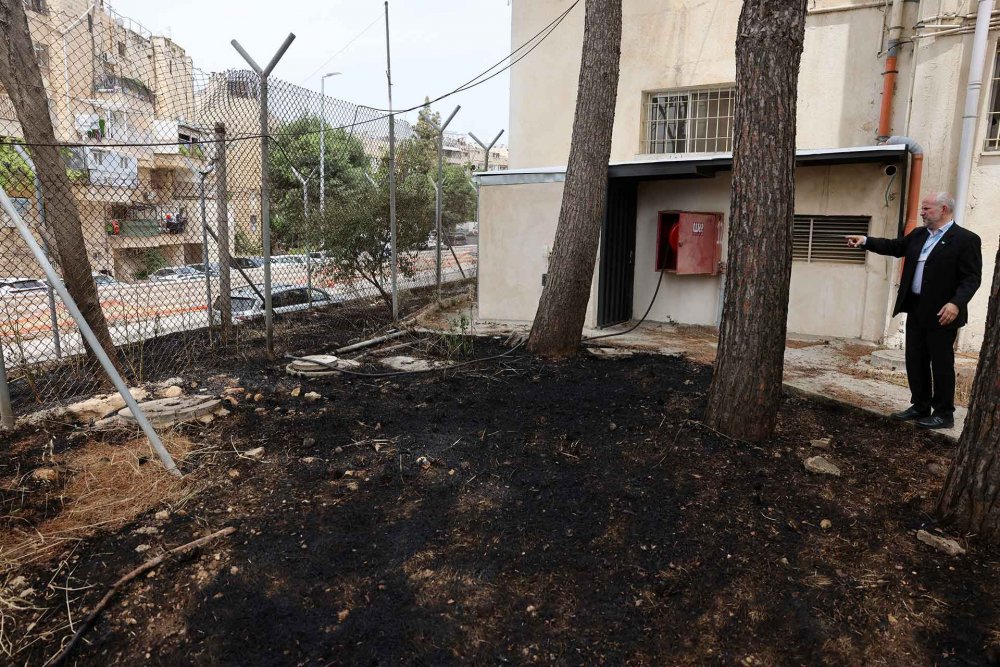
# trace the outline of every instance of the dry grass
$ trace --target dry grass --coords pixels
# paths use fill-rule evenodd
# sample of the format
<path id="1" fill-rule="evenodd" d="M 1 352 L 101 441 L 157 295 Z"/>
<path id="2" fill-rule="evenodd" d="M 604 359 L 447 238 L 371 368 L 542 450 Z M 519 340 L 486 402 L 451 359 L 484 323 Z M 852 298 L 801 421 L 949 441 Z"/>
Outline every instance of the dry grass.
<path id="1" fill-rule="evenodd" d="M 92 442 L 54 458 L 51 468 L 60 472 L 60 477 L 48 491 L 40 490 L 34 492 L 50 494 L 48 500 L 60 509 L 37 525 L 16 515 L 3 517 L 11 521 L 9 528 L 0 535 L 0 655 L 12 656 L 22 648 L 20 640 L 27 640 L 27 632 L 14 631 L 15 613 L 46 610 L 33 605 L 34 596 L 25 599 L 20 595 L 25 585 L 18 581 L 18 571 L 28 566 L 47 562 L 77 542 L 99 530 L 114 530 L 156 507 L 179 502 L 197 491 L 191 479 L 179 479 L 167 473 L 153 454 L 147 441 L 143 438 L 120 444 Z M 194 452 L 194 445 L 186 438 L 173 432 L 164 438 L 164 445 L 179 463 Z M 27 490 L 33 484 L 24 482 L 26 475 L 6 481 L 4 487 Z"/>

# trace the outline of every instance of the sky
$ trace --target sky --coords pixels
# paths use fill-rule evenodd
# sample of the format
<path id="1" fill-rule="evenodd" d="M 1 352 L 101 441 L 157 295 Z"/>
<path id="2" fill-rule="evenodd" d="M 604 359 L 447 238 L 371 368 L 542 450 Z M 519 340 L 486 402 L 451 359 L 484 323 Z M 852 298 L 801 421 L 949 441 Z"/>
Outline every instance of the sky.
<path id="1" fill-rule="evenodd" d="M 111 0 L 114 10 L 139 22 L 155 34 L 167 35 L 188 52 L 197 68 L 208 71 L 248 67 L 229 42 L 235 38 L 263 68 L 290 31 L 297 37 L 273 72 L 275 77 L 319 91 L 321 74 L 337 70 L 343 74 L 326 79 L 326 93 L 353 103 L 379 108 L 387 107 L 384 0 L 173 0 Z M 436 97 L 463 84 L 510 53 L 510 0 L 389 0 L 394 108 L 407 108 Z M 445 119 L 458 104 L 463 107 L 447 129 L 473 133 L 488 143 L 508 122 L 509 76 L 505 73 L 480 86 L 448 98 L 433 106 Z M 416 112 L 406 118 L 415 123 Z"/>

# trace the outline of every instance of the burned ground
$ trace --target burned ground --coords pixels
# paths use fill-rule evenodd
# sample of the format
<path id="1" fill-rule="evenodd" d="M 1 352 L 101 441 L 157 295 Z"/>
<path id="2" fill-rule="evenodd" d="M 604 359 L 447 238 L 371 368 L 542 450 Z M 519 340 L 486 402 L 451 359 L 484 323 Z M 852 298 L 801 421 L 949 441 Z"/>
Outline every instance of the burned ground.
<path id="1" fill-rule="evenodd" d="M 187 460 L 193 490 L 158 520 L 151 510 L 117 530 L 97 531 L 65 553 L 19 571 L 39 593 L 34 607 L 49 608 L 32 631 L 38 640 L 12 659 L 41 665 L 68 636 L 65 596 L 77 621 L 119 576 L 161 550 L 231 524 L 239 532 L 132 583 L 95 624 L 69 662 L 79 664 L 524 664 L 722 664 L 968 665 L 995 661 L 1000 562 L 973 540 L 965 557 L 949 558 L 914 540 L 916 529 L 933 527 L 930 512 L 953 447 L 949 442 L 857 411 L 788 397 L 783 405 L 778 435 L 759 447 L 727 440 L 698 422 L 712 369 L 683 359 L 653 355 L 546 362 L 516 350 L 503 358 L 442 373 L 390 377 L 296 380 L 283 374 L 283 366 L 248 354 L 228 374 L 245 391 L 230 415 L 191 437 L 207 454 Z M 25 471 L 41 465 L 43 431 L 25 434 L 3 463 Z M 510 351 L 494 339 L 476 339 L 473 349 L 447 338 L 434 347 L 438 356 L 483 357 Z M 819 453 L 839 465 L 842 477 L 818 477 L 803 470 L 802 459 Z M 66 589 L 46 588 L 58 561 Z M 21 498 L 52 491 L 33 481 Z M 40 612 L 17 612 L 22 627 Z M 825 450 L 809 443 L 825 436 L 833 439 Z M 261 460 L 244 455 L 257 446 L 265 448 Z M 319 339 L 300 350 L 318 352 Z M 207 377 L 193 379 L 217 392 Z M 17 513 L 10 495 L 5 513 Z"/>

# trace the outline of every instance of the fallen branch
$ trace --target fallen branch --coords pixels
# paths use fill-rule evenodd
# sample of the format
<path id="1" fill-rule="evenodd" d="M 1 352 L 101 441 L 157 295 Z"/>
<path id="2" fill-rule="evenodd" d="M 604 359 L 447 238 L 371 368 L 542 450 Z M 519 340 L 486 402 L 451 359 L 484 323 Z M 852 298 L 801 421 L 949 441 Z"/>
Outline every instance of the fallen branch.
<path id="1" fill-rule="evenodd" d="M 82 623 L 66 646 L 56 655 L 44 664 L 55 667 L 63 663 L 80 639 L 100 613 L 106 608 L 122 586 L 146 572 L 158 566 L 169 557 L 183 554 L 218 538 L 232 534 L 237 530 L 233 527 L 228 527 L 183 545 L 171 549 L 157 557 L 147 561 L 117 580 Z"/>

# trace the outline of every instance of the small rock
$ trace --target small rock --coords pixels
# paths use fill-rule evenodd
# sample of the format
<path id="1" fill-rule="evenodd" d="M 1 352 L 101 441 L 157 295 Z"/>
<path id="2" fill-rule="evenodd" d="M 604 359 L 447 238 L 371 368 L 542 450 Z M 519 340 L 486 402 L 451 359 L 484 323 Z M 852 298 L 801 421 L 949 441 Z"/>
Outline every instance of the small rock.
<path id="1" fill-rule="evenodd" d="M 919 530 L 916 536 L 918 540 L 950 556 L 955 556 L 965 554 L 966 550 L 954 540 L 934 535 L 924 530 Z"/>
<path id="2" fill-rule="evenodd" d="M 239 572 L 239 568 L 236 566 L 232 566 L 230 569 L 230 574 L 233 575 L 237 575 Z"/>
<path id="3" fill-rule="evenodd" d="M 183 395 L 183 390 L 180 386 L 172 385 L 165 388 L 157 392 L 160 397 L 165 398 L 174 398 Z"/>
<path id="4" fill-rule="evenodd" d="M 205 424 L 209 424 L 213 422 L 215 418 L 215 416 L 211 414 L 201 416 L 198 420 L 199 422 Z"/>
<path id="5" fill-rule="evenodd" d="M 781 452 L 777 451 L 775 451 L 772 456 L 774 457 L 772 458 L 778 459 L 782 458 L 782 456 Z"/>
<path id="6" fill-rule="evenodd" d="M 422 467 L 422 468 L 427 469 L 431 467 L 431 463 L 429 459 L 425 456 L 421 456 L 416 459 L 416 463 Z"/>
<path id="7" fill-rule="evenodd" d="M 343 447 L 339 446 L 334 449 L 334 453 L 339 454 L 343 453 Z"/>
<path id="8" fill-rule="evenodd" d="M 309 401 L 313 401 L 320 400 L 323 396 L 316 392 L 309 392 L 305 394 L 304 398 Z"/>
<path id="9" fill-rule="evenodd" d="M 31 477 L 36 480 L 51 483 L 58 481 L 59 473 L 55 469 L 49 468 L 40 468 L 33 471 Z"/>
<path id="10" fill-rule="evenodd" d="M 142 553 L 150 549 L 150 545 L 146 544 L 141 544 L 136 547 L 135 550 L 138 553 Z"/>
<path id="11" fill-rule="evenodd" d="M 948 471 L 946 467 L 940 464 L 936 463 L 931 463 L 927 466 L 929 472 L 934 475 L 940 477 L 945 477 Z"/>
<path id="12" fill-rule="evenodd" d="M 832 528 L 832 522 L 828 519 L 822 519 L 820 523 L 820 527 L 825 530 Z"/>
<path id="13" fill-rule="evenodd" d="M 242 394 L 246 392 L 246 389 L 241 387 L 231 387 L 223 390 L 221 396 L 232 396 Z"/>
<path id="14" fill-rule="evenodd" d="M 302 387 L 298 386 L 291 391 L 291 396 L 294 397 L 298 397 L 301 393 L 301 388 Z"/>
<path id="15" fill-rule="evenodd" d="M 789 561 L 786 557 L 782 557 L 779 562 L 783 565 L 785 566 L 789 566 Z"/>
<path id="16" fill-rule="evenodd" d="M 213 415 L 219 417 L 225 417 L 231 414 L 231 412 L 224 408 L 220 407 L 213 412 Z"/>
<path id="17" fill-rule="evenodd" d="M 240 477 L 240 474 L 238 470 L 234 469 L 230 469 L 227 473 L 229 477 L 234 479 Z"/>
<path id="18" fill-rule="evenodd" d="M 840 469 L 835 465 L 826 459 L 820 456 L 815 456 L 805 460 L 804 465 L 807 471 L 817 474 L 822 474 L 840 477 L 841 473 Z"/>
<path id="19" fill-rule="evenodd" d="M 299 460 L 303 463 L 310 464 L 316 461 L 316 457 L 304 457 Z"/>
<path id="20" fill-rule="evenodd" d="M 534 613 L 537 609 L 535 605 L 528 605 L 526 609 L 527 613 Z"/>
<path id="21" fill-rule="evenodd" d="M 262 393 L 257 393 L 253 398 L 254 402 L 258 402 L 263 401 L 264 397 Z"/>
<path id="22" fill-rule="evenodd" d="M 613 432 L 613 431 L 617 430 L 618 427 L 616 423 L 612 422 L 609 425 L 609 430 Z"/>
<path id="23" fill-rule="evenodd" d="M 251 459 L 259 461 L 263 459 L 265 451 L 264 447 L 257 447 L 244 452 L 244 456 Z"/>
<path id="24" fill-rule="evenodd" d="M 350 491 L 358 491 L 359 489 L 359 485 L 356 481 L 352 481 L 347 484 L 347 489 Z"/>
<path id="25" fill-rule="evenodd" d="M 343 623 L 348 617 L 350 613 L 350 610 L 344 610 L 337 613 L 338 622 Z"/>
<path id="26" fill-rule="evenodd" d="M 169 511 L 165 510 L 162 510 L 155 513 L 154 518 L 157 520 L 163 521 L 168 519 L 170 515 Z"/>
<path id="27" fill-rule="evenodd" d="M 810 440 L 810 444 L 814 447 L 822 449 L 829 449 L 832 444 L 832 437 L 824 437 L 826 438 L 816 439 Z"/>
<path id="28" fill-rule="evenodd" d="M 159 529 L 150 525 L 145 527 L 141 527 L 133 531 L 137 534 L 144 535 L 150 535 L 159 533 Z"/>
<path id="29" fill-rule="evenodd" d="M 307 437 L 303 439 L 303 447 L 307 448 L 312 447 L 316 444 L 316 440 L 311 437 Z"/>
<path id="30" fill-rule="evenodd" d="M 262 407 L 259 407 L 255 409 L 255 414 L 259 415 L 263 415 L 267 413 L 266 409 Z"/>

